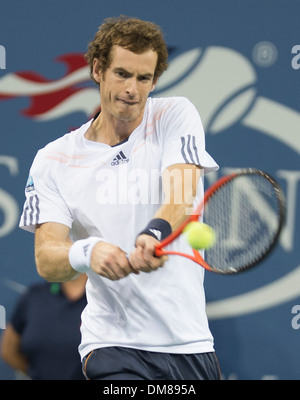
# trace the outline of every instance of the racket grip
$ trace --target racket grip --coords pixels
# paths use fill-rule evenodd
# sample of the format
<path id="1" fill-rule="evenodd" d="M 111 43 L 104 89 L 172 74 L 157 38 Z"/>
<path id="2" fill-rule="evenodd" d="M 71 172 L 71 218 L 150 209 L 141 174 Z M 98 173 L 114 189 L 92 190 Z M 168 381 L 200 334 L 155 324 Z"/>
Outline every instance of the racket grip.
<path id="1" fill-rule="evenodd" d="M 164 252 L 160 249 L 162 248 L 156 247 L 155 250 L 155 256 L 159 257 L 160 256 L 164 254 Z"/>

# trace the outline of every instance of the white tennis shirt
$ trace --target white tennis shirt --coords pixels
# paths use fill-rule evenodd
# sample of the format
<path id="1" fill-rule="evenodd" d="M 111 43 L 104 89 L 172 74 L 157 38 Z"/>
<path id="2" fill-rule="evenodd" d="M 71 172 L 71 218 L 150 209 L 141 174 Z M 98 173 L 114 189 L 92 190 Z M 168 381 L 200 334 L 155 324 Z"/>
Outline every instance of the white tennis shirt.
<path id="1" fill-rule="evenodd" d="M 182 97 L 166 98 L 148 98 L 146 105 L 143 120 L 126 141 L 114 146 L 87 140 L 84 135 L 91 124 L 91 120 L 77 129 L 50 143 L 38 152 L 32 165 L 25 191 L 26 198 L 20 224 L 23 229 L 34 232 L 36 224 L 55 222 L 67 225 L 70 229 L 70 237 L 73 241 L 91 236 L 100 236 L 129 253 L 133 248 L 137 234 L 146 226 L 162 203 L 161 173 L 165 168 L 178 163 L 196 164 L 204 168 L 206 173 L 219 167 L 205 150 L 205 138 L 200 116 L 190 101 Z M 163 267 L 150 273 L 132 274 L 117 281 L 111 281 L 90 271 L 86 289 L 88 303 L 82 314 L 82 339 L 79 349 L 82 358 L 93 349 L 108 346 L 120 346 L 152 351 L 175 353 L 201 353 L 215 350 L 205 311 L 205 297 L 203 285 L 204 269 L 187 259 L 179 256 L 170 256 Z M 184 252 L 192 252 L 183 237 L 179 239 L 170 246 Z M 198 195 L 203 196 L 203 178 L 200 178 Z"/>

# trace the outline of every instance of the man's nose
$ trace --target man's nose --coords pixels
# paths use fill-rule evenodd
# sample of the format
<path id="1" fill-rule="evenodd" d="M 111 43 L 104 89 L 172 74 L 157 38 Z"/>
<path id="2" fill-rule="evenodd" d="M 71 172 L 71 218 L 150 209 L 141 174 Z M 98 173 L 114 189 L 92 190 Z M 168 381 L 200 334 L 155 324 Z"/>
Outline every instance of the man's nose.
<path id="1" fill-rule="evenodd" d="M 132 77 L 126 81 L 126 92 L 127 94 L 132 96 L 136 95 L 137 91 L 137 83 L 136 79 Z"/>

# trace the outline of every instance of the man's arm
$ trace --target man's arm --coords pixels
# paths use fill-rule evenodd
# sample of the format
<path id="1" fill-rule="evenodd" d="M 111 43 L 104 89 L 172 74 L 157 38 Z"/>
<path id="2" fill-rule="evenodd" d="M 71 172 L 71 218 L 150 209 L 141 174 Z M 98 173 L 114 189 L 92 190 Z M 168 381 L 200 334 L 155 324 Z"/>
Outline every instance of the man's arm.
<path id="1" fill-rule="evenodd" d="M 26 358 L 22 351 L 21 342 L 21 337 L 15 330 L 11 324 L 9 324 L 3 333 L 1 341 L 1 355 L 4 361 L 10 366 L 14 369 L 20 371 L 25 374 L 27 374 L 28 367 L 28 363 Z"/>
<path id="2" fill-rule="evenodd" d="M 57 223 L 48 222 L 40 225 L 36 228 L 35 239 L 35 255 L 37 270 L 40 276 L 49 281 L 60 282 L 70 280 L 79 274 L 71 265 L 69 259 L 69 252 L 73 244 L 69 237 L 69 228 L 65 225 Z M 115 245 L 100 241 L 94 247 L 91 255 L 90 268 L 98 274 L 111 280 L 117 280 L 128 275 L 130 273 L 139 273 L 131 267 L 129 263 L 125 252 Z"/>
<path id="3" fill-rule="evenodd" d="M 197 192 L 197 185 L 202 172 L 201 168 L 192 164 L 175 164 L 166 169 L 162 175 L 162 182 L 164 194 L 164 203 L 155 214 L 153 218 L 160 218 L 165 220 L 170 224 L 172 231 L 176 229 L 193 210 L 193 202 Z M 155 246 L 160 242 L 148 234 L 140 234 L 136 240 L 136 248 L 130 255 L 130 263 L 134 268 L 143 270 L 145 272 L 149 272 L 163 266 L 167 257 L 154 257 Z"/>
<path id="4" fill-rule="evenodd" d="M 162 178 L 162 182 L 164 194 L 164 203 L 155 214 L 154 218 L 161 218 L 167 220 L 170 224 L 173 231 L 178 228 L 183 221 L 193 212 L 193 202 L 197 193 L 197 188 L 200 177 L 202 173 L 202 169 L 194 164 L 175 164 L 163 171 Z"/>
<path id="5" fill-rule="evenodd" d="M 69 228 L 65 225 L 53 222 L 49 222 L 37 226 L 35 234 L 35 258 L 37 270 L 40 276 L 49 281 L 60 282 L 72 279 L 78 275 L 78 272 L 72 268 L 69 262 L 69 251 L 72 245 L 72 243 L 69 237 Z"/>

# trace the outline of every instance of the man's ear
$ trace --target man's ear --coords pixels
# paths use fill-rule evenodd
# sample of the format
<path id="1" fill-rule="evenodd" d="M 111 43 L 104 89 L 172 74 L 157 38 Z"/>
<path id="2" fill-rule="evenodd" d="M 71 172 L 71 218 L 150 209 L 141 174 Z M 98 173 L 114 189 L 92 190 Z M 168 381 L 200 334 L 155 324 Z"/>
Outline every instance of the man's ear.
<path id="1" fill-rule="evenodd" d="M 155 89 L 158 79 L 159 78 L 154 78 L 153 80 L 152 87 L 151 91 L 149 92 L 151 92 Z"/>
<path id="2" fill-rule="evenodd" d="M 100 64 L 98 60 L 99 59 L 94 58 L 93 63 L 93 70 L 92 74 L 95 81 L 99 84 L 101 79 L 102 71 L 100 68 Z"/>

